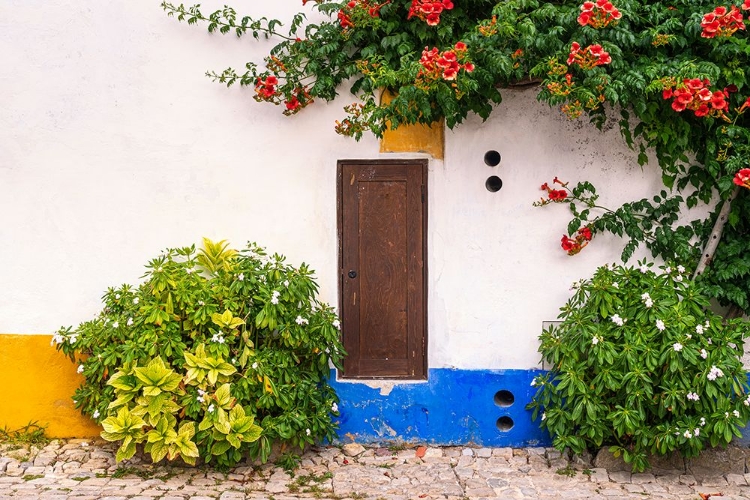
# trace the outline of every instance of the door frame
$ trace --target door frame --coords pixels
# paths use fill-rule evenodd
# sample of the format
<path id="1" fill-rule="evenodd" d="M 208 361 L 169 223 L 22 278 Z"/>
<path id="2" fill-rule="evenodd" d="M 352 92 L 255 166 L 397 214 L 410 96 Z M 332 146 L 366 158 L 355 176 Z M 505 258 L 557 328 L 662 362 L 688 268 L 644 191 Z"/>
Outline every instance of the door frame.
<path id="1" fill-rule="evenodd" d="M 344 258 L 343 217 L 343 169 L 344 165 L 368 166 L 373 165 L 400 165 L 419 166 L 421 170 L 422 232 L 422 250 L 421 254 L 422 262 L 422 310 L 421 314 L 422 326 L 421 338 L 422 342 L 421 362 L 416 366 L 415 375 L 407 377 L 387 376 L 353 376 L 347 375 L 341 370 L 337 370 L 337 377 L 352 380 L 363 379 L 367 380 L 388 379 L 411 381 L 428 380 L 428 267 L 427 263 L 428 241 L 428 189 L 427 185 L 429 160 L 425 158 L 410 158 L 408 159 L 343 159 L 337 161 L 337 184 L 336 188 L 337 206 L 337 221 L 338 257 L 337 261 L 338 283 L 338 306 L 339 314 L 343 316 L 345 270 L 343 264 Z M 345 334 L 342 320 L 342 341 Z"/>

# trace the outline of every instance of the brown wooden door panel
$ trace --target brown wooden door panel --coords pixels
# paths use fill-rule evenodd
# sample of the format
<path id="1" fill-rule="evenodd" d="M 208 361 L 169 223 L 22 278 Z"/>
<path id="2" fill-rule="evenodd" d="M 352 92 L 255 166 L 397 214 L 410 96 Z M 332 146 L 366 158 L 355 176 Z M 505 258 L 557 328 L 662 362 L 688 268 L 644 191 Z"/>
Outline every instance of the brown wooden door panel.
<path id="1" fill-rule="evenodd" d="M 342 327 L 345 347 L 348 353 L 344 366 L 344 377 L 414 378 L 419 379 L 426 377 L 425 230 L 426 225 L 425 192 L 427 164 L 424 160 L 400 161 L 339 161 L 339 212 Z"/>

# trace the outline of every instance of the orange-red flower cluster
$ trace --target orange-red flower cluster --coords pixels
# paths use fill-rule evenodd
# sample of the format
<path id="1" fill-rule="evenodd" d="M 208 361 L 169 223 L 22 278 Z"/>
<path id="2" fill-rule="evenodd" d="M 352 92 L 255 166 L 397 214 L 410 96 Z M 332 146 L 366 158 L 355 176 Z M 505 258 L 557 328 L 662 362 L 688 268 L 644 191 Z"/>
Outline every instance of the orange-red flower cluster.
<path id="1" fill-rule="evenodd" d="M 380 4 L 373 3 L 369 0 L 350 0 L 338 13 L 338 19 L 343 30 L 355 27 L 353 17 L 355 9 L 366 11 L 368 16 L 374 18 L 379 17 L 381 8 L 391 2 L 388 0 Z"/>
<path id="2" fill-rule="evenodd" d="M 682 84 L 673 89 L 670 87 L 664 89 L 663 94 L 663 99 L 673 99 L 672 107 L 676 112 L 681 112 L 687 109 L 694 111 L 695 115 L 699 117 L 712 116 L 721 116 L 730 109 L 727 100 L 729 94 L 727 90 L 721 91 L 722 90 L 712 91 L 709 87 L 710 83 L 709 80 L 702 80 L 695 78 L 693 79 L 685 79 Z"/>
<path id="3" fill-rule="evenodd" d="M 456 79 L 461 68 L 470 74 L 475 68 L 474 64 L 466 59 L 467 45 L 463 42 L 457 42 L 452 50 L 447 50 L 441 53 L 436 47 L 430 50 L 427 46 L 423 51 L 420 63 L 423 67 L 417 75 L 418 79 L 423 79 L 432 81 L 442 79 L 450 81 Z"/>
<path id="4" fill-rule="evenodd" d="M 540 189 L 548 192 L 548 199 L 542 198 L 541 197 L 540 201 L 534 203 L 534 206 L 543 206 L 555 202 L 561 202 L 565 201 L 568 195 L 567 191 L 564 189 L 559 190 L 549 186 L 549 184 L 545 182 L 546 183 L 542 184 Z M 568 183 L 564 183 L 556 177 L 555 177 L 553 181 L 553 185 L 558 184 L 565 189 Z"/>
<path id="5" fill-rule="evenodd" d="M 597 0 L 596 2 L 586 1 L 581 7 L 582 12 L 577 19 L 581 26 L 589 25 L 595 28 L 602 28 L 621 18 L 621 12 L 608 0 Z"/>
<path id="6" fill-rule="evenodd" d="M 562 249 L 572 256 L 580 252 L 592 239 L 592 233 L 590 227 L 583 227 L 577 231 L 574 239 L 564 235 L 561 240 L 561 245 Z"/>
<path id="7" fill-rule="evenodd" d="M 407 19 L 411 19 L 413 17 L 417 17 L 425 21 L 429 26 L 437 26 L 440 22 L 440 14 L 445 10 L 451 10 L 454 6 L 452 0 L 431 1 L 427 0 L 412 0 L 412 4 L 409 11 Z"/>
<path id="8" fill-rule="evenodd" d="M 738 171 L 735 176 L 733 180 L 734 184 L 743 187 L 750 189 L 750 168 L 746 168 Z"/>
<path id="9" fill-rule="evenodd" d="M 278 80 L 276 76 L 271 75 L 262 80 L 259 76 L 257 80 L 255 89 L 256 93 L 255 99 L 259 101 L 273 101 L 274 97 L 277 93 L 276 85 L 278 85 Z"/>
<path id="10" fill-rule="evenodd" d="M 296 89 L 296 93 L 284 102 L 286 108 L 283 113 L 286 115 L 290 115 L 295 114 L 305 107 L 313 102 L 313 100 L 306 87 Z"/>
<path id="11" fill-rule="evenodd" d="M 544 183 L 541 187 L 541 190 L 547 191 L 548 195 L 548 199 L 552 201 L 559 202 L 564 201 L 567 197 L 567 192 L 564 190 L 557 190 L 549 187 L 548 183 Z M 552 183 L 557 183 L 562 184 L 555 176 L 555 181 Z"/>
<path id="12" fill-rule="evenodd" d="M 704 15 L 701 23 L 702 31 L 701 36 L 705 38 L 724 37 L 729 37 L 738 30 L 744 30 L 745 26 L 743 20 L 743 15 L 737 7 L 733 6 L 729 9 L 723 6 L 718 6 L 711 12 Z M 750 2 L 746 0 L 741 7 L 743 11 L 750 9 Z"/>
<path id="13" fill-rule="evenodd" d="M 590 45 L 582 49 L 578 42 L 573 42 L 567 62 L 568 65 L 577 64 L 583 69 L 591 69 L 599 65 L 609 64 L 612 60 L 610 54 L 603 49 L 601 45 L 597 44 Z"/>

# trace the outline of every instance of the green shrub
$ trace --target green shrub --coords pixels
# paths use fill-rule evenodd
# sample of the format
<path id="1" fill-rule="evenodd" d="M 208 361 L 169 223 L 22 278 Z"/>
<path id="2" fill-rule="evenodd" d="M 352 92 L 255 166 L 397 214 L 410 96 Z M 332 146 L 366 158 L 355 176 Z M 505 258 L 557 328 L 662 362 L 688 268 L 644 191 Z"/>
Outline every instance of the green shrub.
<path id="1" fill-rule="evenodd" d="M 554 437 L 554 446 L 561 450 L 568 447 L 576 454 L 608 444 L 617 456 L 621 453 L 634 470 L 641 471 L 648 467 L 647 454 L 666 454 L 677 450 L 687 457 L 697 456 L 704 447 L 728 443 L 750 417 L 747 376 L 742 364 L 743 342 L 750 329 L 748 322 L 740 320 L 726 321 L 709 311 L 709 301 L 696 284 L 683 275 L 684 269 L 661 268 L 662 272 L 654 272 L 651 265 L 641 264 L 639 268 L 606 266 L 598 268 L 592 279 L 575 283 L 575 294 L 561 310 L 561 322 L 543 331 L 539 351 L 551 370 L 531 383 L 540 387 L 528 407 Z"/>
<path id="2" fill-rule="evenodd" d="M 104 425 L 103 438 L 121 442 L 117 460 L 131 457 L 140 443 L 155 461 L 180 457 L 191 464 L 199 457 L 227 468 L 247 455 L 267 461 L 273 442 L 292 449 L 335 438 L 335 426 L 330 417 L 338 415 L 337 396 L 327 382 L 331 364 L 339 367 L 344 353 L 339 338 L 339 322 L 331 308 L 315 299 L 318 288 L 306 264 L 296 268 L 284 263 L 284 256 L 270 256 L 253 244 L 239 252 L 227 248 L 227 243 L 204 240 L 204 248 L 196 252 L 195 247 L 171 249 L 149 262 L 142 284 L 109 289 L 103 297 L 104 308 L 94 320 L 59 330 L 52 340 L 60 351 L 80 362 L 79 371 L 86 379 L 73 396 L 77 408 Z"/>

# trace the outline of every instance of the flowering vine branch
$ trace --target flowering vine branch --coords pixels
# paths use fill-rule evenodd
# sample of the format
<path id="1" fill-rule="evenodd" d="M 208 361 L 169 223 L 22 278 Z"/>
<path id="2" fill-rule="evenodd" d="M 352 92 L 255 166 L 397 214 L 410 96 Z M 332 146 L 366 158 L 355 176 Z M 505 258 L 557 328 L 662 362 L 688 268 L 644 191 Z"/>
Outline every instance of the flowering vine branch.
<path id="1" fill-rule="evenodd" d="M 319 22 L 306 22 L 303 12 L 294 16 L 286 27 L 280 21 L 239 15 L 229 6 L 205 16 L 198 8 L 162 2 L 166 13 L 190 24 L 205 23 L 209 32 L 272 38 L 279 42 L 262 61 L 249 61 L 243 70 L 208 71 L 208 77 L 230 86 L 236 83 L 254 88 L 256 101 L 277 105 L 286 116 L 303 112 L 316 102 L 335 100 L 346 83 L 353 98 L 344 105 L 344 116 L 335 122 L 335 132 L 359 139 L 365 132 L 381 136 L 388 127 L 445 120 L 446 127 L 456 127 L 471 113 L 486 119 L 501 101 L 501 91 L 517 82 L 540 82 L 538 99 L 560 109 L 573 120 L 585 115 L 597 126 L 604 124 L 608 114 L 620 113 L 619 126 L 626 143 L 638 152 L 638 163 L 645 164 L 651 151 L 658 161 L 666 189 L 676 189 L 679 194 L 658 196 L 659 201 L 635 202 L 605 213 L 589 225 L 593 235 L 602 230 L 630 236 L 622 257 L 629 256 L 640 240 L 661 257 L 699 258 L 690 237 L 706 241 L 723 200 L 730 200 L 736 174 L 750 167 L 750 122 L 744 112 L 750 105 L 750 65 L 745 14 L 750 10 L 750 0 L 700 0 L 688 2 L 615 0 L 540 2 L 533 0 L 349 0 L 300 0 L 300 5 L 321 14 Z M 750 250 L 745 220 L 750 220 L 750 202 L 744 189 L 731 201 L 722 238 L 730 244 L 718 248 L 712 267 L 732 267 L 750 283 L 750 269 L 739 262 Z M 750 284 L 730 286 L 730 274 L 708 270 L 706 280 L 714 280 L 715 297 L 747 306 Z M 714 218 L 674 228 L 673 214 L 702 202 L 714 206 Z M 581 227 L 570 228 L 563 243 L 570 251 L 580 251 L 591 241 L 577 231 L 586 225 L 581 218 Z M 645 226 L 624 221 L 627 213 Z M 395 97 L 381 101 L 384 90 Z"/>

